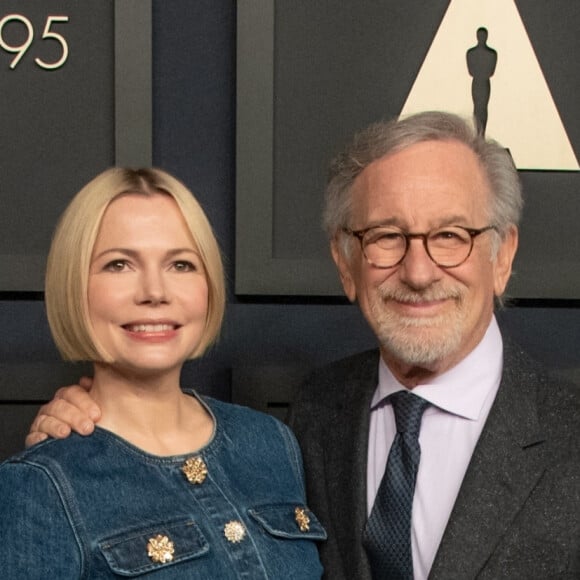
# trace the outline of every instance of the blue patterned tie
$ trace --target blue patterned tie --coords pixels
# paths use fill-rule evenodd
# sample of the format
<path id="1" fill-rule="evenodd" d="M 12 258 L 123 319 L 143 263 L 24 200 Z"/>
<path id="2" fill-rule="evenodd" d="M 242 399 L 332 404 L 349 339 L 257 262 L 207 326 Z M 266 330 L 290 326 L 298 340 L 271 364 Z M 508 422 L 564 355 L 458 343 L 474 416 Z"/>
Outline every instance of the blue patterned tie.
<path id="1" fill-rule="evenodd" d="M 420 458 L 419 435 L 422 415 L 429 403 L 423 399 L 407 391 L 401 391 L 390 396 L 394 410 L 397 428 L 397 432 L 390 451 L 385 472 L 363 534 L 363 543 L 368 554 L 374 579 L 403 580 L 413 580 L 413 570 L 411 544 L 411 515 L 416 476 Z"/>

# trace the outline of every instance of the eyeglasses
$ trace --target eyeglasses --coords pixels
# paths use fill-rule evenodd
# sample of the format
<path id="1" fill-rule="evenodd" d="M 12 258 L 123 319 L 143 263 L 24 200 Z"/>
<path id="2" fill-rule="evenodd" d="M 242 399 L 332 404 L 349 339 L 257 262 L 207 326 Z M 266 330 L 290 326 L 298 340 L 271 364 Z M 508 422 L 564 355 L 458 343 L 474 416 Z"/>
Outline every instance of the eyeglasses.
<path id="1" fill-rule="evenodd" d="M 464 263 L 469 257 L 472 251 L 475 238 L 481 234 L 492 229 L 497 231 L 496 226 L 490 225 L 480 229 L 468 228 L 457 226 L 448 226 L 439 228 L 426 233 L 406 233 L 397 227 L 389 226 L 376 226 L 359 230 L 352 230 L 348 228 L 343 228 L 344 232 L 359 239 L 364 256 L 370 264 L 378 268 L 393 268 L 403 261 L 408 251 L 412 239 L 420 238 L 429 257 L 436 265 L 446 268 L 454 268 Z"/>

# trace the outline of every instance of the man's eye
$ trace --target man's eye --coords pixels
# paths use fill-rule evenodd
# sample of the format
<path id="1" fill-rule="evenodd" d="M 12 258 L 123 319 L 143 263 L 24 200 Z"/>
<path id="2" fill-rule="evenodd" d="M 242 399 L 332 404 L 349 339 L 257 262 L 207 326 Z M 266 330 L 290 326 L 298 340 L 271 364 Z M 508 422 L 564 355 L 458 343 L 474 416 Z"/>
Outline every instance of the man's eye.
<path id="1" fill-rule="evenodd" d="M 433 235 L 434 238 L 449 239 L 453 239 L 459 237 L 457 233 L 452 231 L 444 230 L 436 232 Z"/>
<path id="2" fill-rule="evenodd" d="M 385 232 L 378 235 L 377 234 L 377 239 L 382 240 L 393 241 L 397 241 L 403 238 L 402 234 L 401 234 L 397 232 Z"/>
<path id="3" fill-rule="evenodd" d="M 368 238 L 368 243 L 373 243 L 378 245 L 381 247 L 390 247 L 396 245 L 398 245 L 402 242 L 404 242 L 404 236 L 400 232 L 386 231 L 376 232 Z"/>
<path id="4" fill-rule="evenodd" d="M 462 231 L 450 230 L 441 230 L 433 233 L 430 237 L 433 242 L 461 244 L 469 243 L 470 239 L 468 234 Z"/>

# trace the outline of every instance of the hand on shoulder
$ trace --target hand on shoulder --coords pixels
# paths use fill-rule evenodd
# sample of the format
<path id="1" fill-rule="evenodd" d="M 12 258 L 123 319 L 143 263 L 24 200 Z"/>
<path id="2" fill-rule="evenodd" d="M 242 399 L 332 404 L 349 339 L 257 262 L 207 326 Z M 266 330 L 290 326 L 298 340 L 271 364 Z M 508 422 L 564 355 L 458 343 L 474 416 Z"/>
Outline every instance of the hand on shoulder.
<path id="1" fill-rule="evenodd" d="M 44 440 L 49 436 L 55 438 L 66 438 L 73 430 L 81 435 L 88 435 L 93 432 L 95 425 L 101 415 L 100 409 L 88 392 L 93 380 L 87 377 L 82 377 L 77 385 L 63 387 L 56 391 L 53 399 L 41 407 L 31 426 L 25 442 L 27 448 Z"/>

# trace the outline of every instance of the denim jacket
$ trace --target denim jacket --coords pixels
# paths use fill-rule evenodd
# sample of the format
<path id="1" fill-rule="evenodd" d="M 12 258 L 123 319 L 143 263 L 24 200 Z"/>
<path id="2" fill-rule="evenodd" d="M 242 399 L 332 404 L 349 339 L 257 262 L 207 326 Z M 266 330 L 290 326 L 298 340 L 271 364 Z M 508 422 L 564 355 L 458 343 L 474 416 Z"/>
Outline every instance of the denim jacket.
<path id="1" fill-rule="evenodd" d="M 112 433 L 98 427 L 88 439 L 73 435 L 64 440 L 48 440 L 0 464 L 0 571 L 9 580 L 131 577 L 220 579 L 315 579 L 323 575 L 315 542 L 326 538 L 326 533 L 312 512 L 307 509 L 300 451 L 290 429 L 272 417 L 244 408 L 207 398 L 200 399 L 214 418 L 215 429 L 211 441 L 197 453 L 181 456 L 161 457 L 148 454 Z"/>

